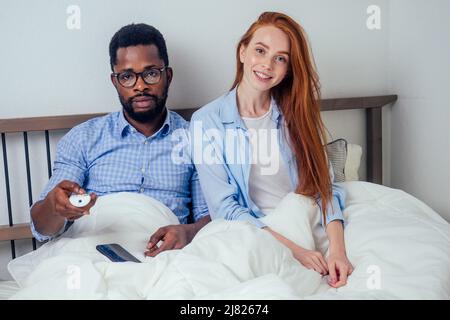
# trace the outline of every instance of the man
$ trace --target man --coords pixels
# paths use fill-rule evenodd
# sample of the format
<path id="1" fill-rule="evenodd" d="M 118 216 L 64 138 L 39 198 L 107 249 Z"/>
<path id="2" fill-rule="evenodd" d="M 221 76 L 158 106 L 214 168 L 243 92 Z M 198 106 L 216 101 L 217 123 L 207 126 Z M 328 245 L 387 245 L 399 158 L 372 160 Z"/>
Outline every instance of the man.
<path id="1" fill-rule="evenodd" d="M 34 236 L 40 241 L 49 240 L 65 232 L 75 220 L 89 213 L 89 209 L 94 205 L 98 196 L 118 192 L 137 192 L 153 197 L 168 206 L 177 216 L 181 224 L 168 226 L 159 229 L 151 236 L 145 254 L 152 257 L 165 250 L 182 248 L 190 242 L 199 229 L 210 221 L 208 212 L 193 163 L 176 164 L 171 157 L 173 148 L 176 143 L 170 136 L 176 130 L 188 130 L 188 123 L 177 114 L 166 109 L 165 105 L 169 87 L 174 73 L 170 67 L 164 38 L 158 30 L 145 24 L 131 24 L 120 29 L 111 40 L 109 48 L 111 69 L 111 80 L 118 93 L 123 110 L 90 120 L 75 127 L 62 138 L 58 145 L 53 174 L 46 187 L 35 204 L 31 207 L 31 228 Z M 78 208 L 69 203 L 69 197 L 72 193 L 79 194 L 89 193 L 92 201 L 84 207 Z M 190 217 L 195 223 L 187 224 Z M 158 247 L 159 240 L 163 243 Z"/>

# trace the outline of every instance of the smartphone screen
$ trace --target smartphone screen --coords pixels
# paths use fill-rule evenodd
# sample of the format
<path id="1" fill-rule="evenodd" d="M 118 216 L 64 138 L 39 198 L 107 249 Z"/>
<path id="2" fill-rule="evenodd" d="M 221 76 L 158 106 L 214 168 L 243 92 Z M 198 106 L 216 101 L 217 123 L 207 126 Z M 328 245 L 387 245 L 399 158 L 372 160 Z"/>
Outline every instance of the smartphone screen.
<path id="1" fill-rule="evenodd" d="M 105 244 L 97 245 L 96 248 L 98 251 L 110 259 L 111 261 L 116 262 L 123 262 L 130 261 L 139 263 L 140 262 L 137 258 L 132 255 L 121 246 L 119 244 L 113 243 L 115 244 Z"/>

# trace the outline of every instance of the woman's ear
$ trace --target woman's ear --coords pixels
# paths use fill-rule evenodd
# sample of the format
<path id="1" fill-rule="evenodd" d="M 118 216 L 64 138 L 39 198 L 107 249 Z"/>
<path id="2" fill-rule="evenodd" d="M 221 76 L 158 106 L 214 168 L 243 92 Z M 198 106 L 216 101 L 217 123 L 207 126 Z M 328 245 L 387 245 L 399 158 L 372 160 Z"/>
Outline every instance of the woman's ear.
<path id="1" fill-rule="evenodd" d="M 241 63 L 244 63 L 246 51 L 246 48 L 242 43 L 239 48 L 239 52 L 240 60 Z"/>
<path id="2" fill-rule="evenodd" d="M 167 77 L 167 81 L 170 86 L 170 84 L 173 78 L 173 69 L 171 67 L 167 67 L 166 69 Z"/>

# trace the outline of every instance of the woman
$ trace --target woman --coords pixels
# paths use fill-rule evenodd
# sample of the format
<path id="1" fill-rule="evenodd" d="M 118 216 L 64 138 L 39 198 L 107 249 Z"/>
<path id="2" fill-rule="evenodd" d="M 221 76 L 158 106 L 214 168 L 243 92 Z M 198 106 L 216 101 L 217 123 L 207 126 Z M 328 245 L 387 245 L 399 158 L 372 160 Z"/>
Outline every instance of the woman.
<path id="1" fill-rule="evenodd" d="M 269 232 L 292 251 L 294 257 L 306 267 L 322 274 L 329 274 L 328 283 L 336 288 L 344 285 L 353 268 L 346 255 L 344 242 L 342 210 L 345 202 L 345 191 L 333 183 L 324 147 L 326 142 L 319 104 L 320 95 L 318 77 L 315 70 L 304 31 L 293 19 L 281 13 L 265 12 L 250 27 L 241 39 L 237 47 L 237 73 L 231 91 L 197 111 L 191 119 L 191 133 L 195 141 L 199 142 L 199 128 L 202 135 L 200 140 L 207 139 L 207 147 L 200 150 L 201 160 L 197 149 L 194 155 L 201 185 L 213 219 L 222 218 L 229 220 L 246 220 Z M 290 191 L 315 199 L 321 210 L 321 218 L 330 242 L 329 255 L 327 260 L 317 251 L 305 249 L 266 226 L 258 219 L 270 213 Z"/>

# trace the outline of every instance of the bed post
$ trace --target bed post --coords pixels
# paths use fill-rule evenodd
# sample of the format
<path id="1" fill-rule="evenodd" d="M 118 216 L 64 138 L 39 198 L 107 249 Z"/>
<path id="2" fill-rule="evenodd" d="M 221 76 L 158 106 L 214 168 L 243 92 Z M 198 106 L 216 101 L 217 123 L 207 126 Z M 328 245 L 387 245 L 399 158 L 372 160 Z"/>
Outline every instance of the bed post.
<path id="1" fill-rule="evenodd" d="M 372 183 L 382 184 L 382 115 L 382 107 L 377 107 L 375 108 L 370 108 L 366 109 L 366 132 L 367 154 L 367 181 L 374 182 Z"/>

